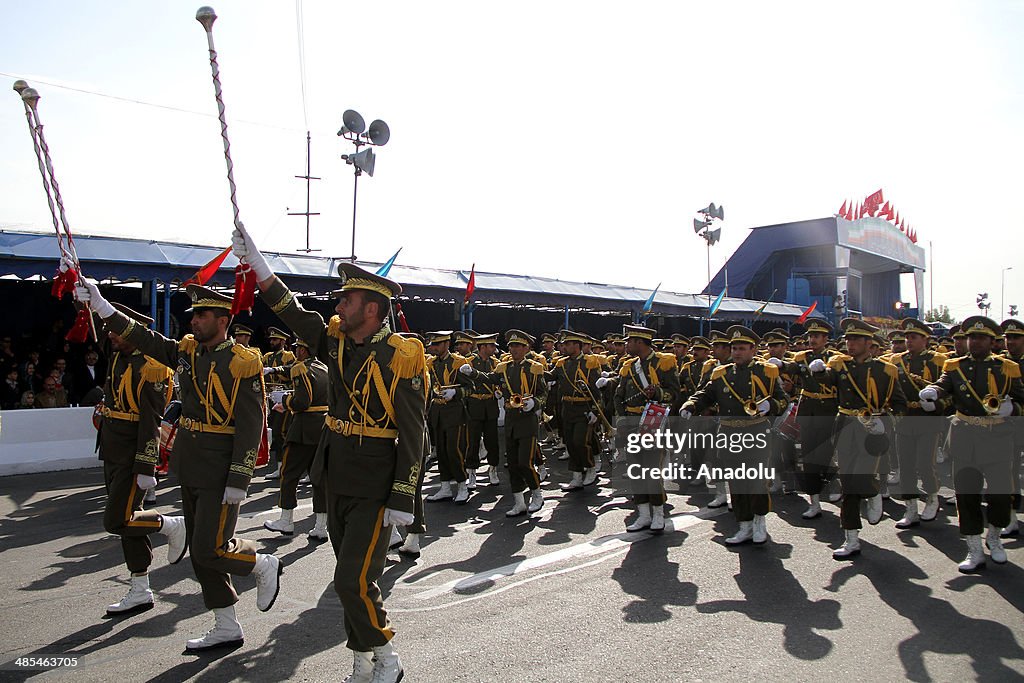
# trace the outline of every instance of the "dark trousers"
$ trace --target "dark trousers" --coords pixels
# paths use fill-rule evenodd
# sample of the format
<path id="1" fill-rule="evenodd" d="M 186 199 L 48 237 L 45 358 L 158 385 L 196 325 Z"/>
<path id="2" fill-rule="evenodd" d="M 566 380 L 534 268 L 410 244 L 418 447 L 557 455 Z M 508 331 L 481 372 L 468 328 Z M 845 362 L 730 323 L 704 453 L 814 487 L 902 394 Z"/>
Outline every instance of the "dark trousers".
<path id="1" fill-rule="evenodd" d="M 632 485 L 635 489 L 632 496 L 633 502 L 638 505 L 650 503 L 653 507 L 663 505 L 667 500 L 663 480 L 659 478 L 648 477 L 643 479 L 634 481 Z M 651 468 L 661 468 L 665 461 L 665 452 L 661 450 L 644 450 L 637 454 L 626 456 L 629 464 L 639 463 L 641 467 L 647 470 Z"/>
<path id="2" fill-rule="evenodd" d="M 435 426 L 435 440 L 439 471 L 442 481 L 464 482 L 467 478 L 465 466 L 465 457 L 468 446 L 467 440 L 468 432 L 466 424 L 456 424 L 451 426 Z"/>
<path id="3" fill-rule="evenodd" d="M 987 503 L 987 523 L 1002 528 L 1010 523 L 1013 437 L 1009 429 L 961 424 L 953 424 L 950 434 L 950 445 L 953 456 L 954 483 L 960 530 L 962 535 L 981 535 L 985 528 L 985 515 L 982 510 L 982 494 L 986 481 L 988 485 L 984 498 Z"/>
<path id="4" fill-rule="evenodd" d="M 840 508 L 841 528 L 848 530 L 860 530 L 862 526 L 860 506 L 863 500 L 877 496 L 880 490 L 880 485 L 877 473 L 881 458 L 872 456 L 865 449 L 866 429 L 854 418 L 843 416 L 839 420 L 836 438 L 836 452 L 843 498 Z"/>
<path id="5" fill-rule="evenodd" d="M 787 490 L 791 492 L 796 489 L 796 446 L 795 442 L 776 433 L 772 433 L 772 454 L 770 464 L 776 471 L 777 476 L 783 481 Z"/>
<path id="6" fill-rule="evenodd" d="M 421 461 L 416 486 L 414 505 L 414 519 L 412 524 L 406 527 L 406 531 L 410 533 L 424 534 L 426 530 L 422 489 L 423 485 L 426 467 L 424 466 L 425 462 L 425 455 Z"/>
<path id="7" fill-rule="evenodd" d="M 253 542 L 233 537 L 240 505 L 223 505 L 223 489 L 204 489 L 182 486 L 181 491 L 185 523 L 189 541 L 189 549 L 192 565 L 201 587 L 206 608 L 211 609 L 227 607 L 236 603 L 238 598 L 231 581 L 231 575 L 246 576 L 254 570 L 256 558 L 256 547 Z"/>
<path id="8" fill-rule="evenodd" d="M 896 441 L 900 480 L 897 497 L 904 500 L 918 499 L 922 497 L 918 485 L 919 478 L 925 495 L 936 494 L 940 488 L 936 470 L 936 454 L 941 434 L 937 429 L 948 424 L 941 418 L 933 425 L 927 424 L 936 418 L 909 417 L 904 419 L 912 422 L 909 430 L 898 431 Z"/>
<path id="9" fill-rule="evenodd" d="M 765 478 L 754 477 L 728 479 L 734 516 L 738 522 L 752 521 L 755 515 L 765 515 L 772 511 L 771 498 L 769 492 L 770 479 Z M 722 467 L 731 469 L 744 468 L 757 468 L 759 464 L 767 467 L 770 456 L 770 432 L 766 421 L 763 427 L 756 429 L 746 428 L 742 431 L 764 436 L 764 447 L 756 446 L 744 449 L 738 453 L 730 452 L 728 448 L 718 449 L 718 457 Z M 722 427 L 721 431 L 725 433 L 737 432 L 733 429 Z"/>
<path id="10" fill-rule="evenodd" d="M 492 398 L 486 400 L 470 399 L 468 427 L 468 447 L 466 457 L 466 467 L 470 469 L 477 469 L 481 466 L 480 453 L 480 444 L 482 436 L 487 456 L 487 465 L 497 467 L 500 463 L 497 420 L 498 416 L 497 400 Z"/>
<path id="11" fill-rule="evenodd" d="M 594 426 L 588 423 L 587 419 L 584 415 L 569 417 L 563 415 L 563 432 L 564 440 L 569 457 L 569 470 L 573 472 L 581 472 L 594 466 L 594 453 L 592 447 L 592 442 Z"/>
<path id="12" fill-rule="evenodd" d="M 159 531 L 162 526 L 161 516 L 154 511 L 145 511 L 141 509 L 145 492 L 137 487 L 135 475 L 130 465 L 120 465 L 104 460 L 104 469 L 107 497 L 104 513 L 104 527 L 107 532 L 120 536 L 123 553 L 128 570 L 133 573 L 145 573 L 153 561 L 152 544 L 149 535 Z"/>
<path id="13" fill-rule="evenodd" d="M 523 415 L 512 417 L 506 411 L 506 460 L 508 464 L 511 488 L 514 493 L 537 489 L 540 484 L 539 476 L 534 465 L 536 456 L 540 449 L 537 444 L 537 426 L 538 420 L 534 416 Z"/>
<path id="14" fill-rule="evenodd" d="M 269 445 L 269 449 L 272 456 L 279 463 L 280 463 L 285 445 L 284 439 L 287 432 L 286 425 L 286 415 L 276 411 L 269 411 L 267 417 L 268 426 L 271 430 L 271 441 Z"/>
<path id="15" fill-rule="evenodd" d="M 380 501 L 328 494 L 328 531 L 336 558 L 334 586 L 344 610 L 344 623 L 347 636 L 347 648 L 357 651 L 366 652 L 387 643 L 394 635 L 383 604 L 382 594 L 377 584 L 385 565 L 391 528 L 382 526 L 385 504 Z"/>
<path id="16" fill-rule="evenodd" d="M 297 505 L 296 493 L 299 480 L 309 469 L 313 461 L 317 447 L 317 444 L 303 444 L 291 442 L 286 444 L 281 460 L 281 485 L 278 504 L 281 509 L 295 509 Z M 326 512 L 326 499 L 323 487 L 313 483 L 313 513 L 321 513 Z"/>
<path id="17" fill-rule="evenodd" d="M 803 491 L 810 495 L 820 495 L 831 468 L 833 449 L 831 438 L 834 418 L 837 412 L 833 402 L 830 415 L 824 410 L 807 410 L 802 400 L 797 419 L 800 429 L 801 456 L 803 468 L 800 484 Z"/>

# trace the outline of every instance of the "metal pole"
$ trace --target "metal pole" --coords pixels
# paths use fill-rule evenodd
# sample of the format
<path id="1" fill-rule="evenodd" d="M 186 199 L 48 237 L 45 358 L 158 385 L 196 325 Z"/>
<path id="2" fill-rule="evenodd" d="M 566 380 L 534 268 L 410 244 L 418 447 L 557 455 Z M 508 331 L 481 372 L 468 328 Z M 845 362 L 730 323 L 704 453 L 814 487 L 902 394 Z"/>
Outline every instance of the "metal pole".
<path id="1" fill-rule="evenodd" d="M 172 294 L 170 282 L 164 282 L 164 298 L 163 321 L 163 335 L 169 337 L 170 335 L 170 313 Z"/>
<path id="2" fill-rule="evenodd" d="M 311 143 L 310 132 L 307 130 L 307 153 L 306 192 L 307 196 L 306 201 L 306 251 L 308 254 L 311 250 L 310 245 L 310 219 L 309 212 L 311 196 L 310 180 L 311 172 Z"/>
<path id="3" fill-rule="evenodd" d="M 158 297 L 157 290 L 159 285 L 157 278 L 152 278 L 150 285 L 150 306 L 152 322 L 150 325 L 150 329 L 157 330 L 157 323 L 156 323 L 158 315 L 157 311 L 158 303 Z"/>
<path id="4" fill-rule="evenodd" d="M 930 239 L 929 244 L 929 304 L 932 309 L 936 309 L 934 297 L 934 254 L 932 241 Z"/>
<path id="5" fill-rule="evenodd" d="M 569 329 L 569 309 L 568 304 L 564 304 L 564 322 L 563 329 Z"/>
<path id="6" fill-rule="evenodd" d="M 352 225 L 352 237 L 351 246 L 352 244 L 351 259 L 352 263 L 356 262 L 355 246 L 356 230 L 356 219 L 357 197 L 358 178 L 360 173 L 357 167 L 355 173 L 354 185 L 353 202 Z"/>

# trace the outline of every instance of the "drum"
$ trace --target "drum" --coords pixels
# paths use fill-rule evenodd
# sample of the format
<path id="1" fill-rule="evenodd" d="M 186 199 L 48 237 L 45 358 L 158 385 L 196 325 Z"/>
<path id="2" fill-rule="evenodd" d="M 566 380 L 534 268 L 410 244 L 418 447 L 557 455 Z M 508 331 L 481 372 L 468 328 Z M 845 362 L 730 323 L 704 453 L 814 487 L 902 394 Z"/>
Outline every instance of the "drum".
<path id="1" fill-rule="evenodd" d="M 791 403 L 783 414 L 776 422 L 775 428 L 778 434 L 784 438 L 791 441 L 798 441 L 800 434 L 800 430 L 797 418 L 798 407 L 796 403 Z"/>

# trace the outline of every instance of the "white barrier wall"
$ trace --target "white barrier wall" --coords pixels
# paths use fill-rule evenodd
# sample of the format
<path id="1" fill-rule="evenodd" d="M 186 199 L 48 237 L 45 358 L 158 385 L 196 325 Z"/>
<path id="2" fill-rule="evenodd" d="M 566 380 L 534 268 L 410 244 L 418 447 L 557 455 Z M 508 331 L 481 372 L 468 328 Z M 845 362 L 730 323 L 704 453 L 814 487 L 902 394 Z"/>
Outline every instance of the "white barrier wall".
<path id="1" fill-rule="evenodd" d="M 29 473 L 97 467 L 101 465 L 95 452 L 96 431 L 92 424 L 93 407 L 65 408 L 10 410 L 0 411 L 0 476 Z"/>

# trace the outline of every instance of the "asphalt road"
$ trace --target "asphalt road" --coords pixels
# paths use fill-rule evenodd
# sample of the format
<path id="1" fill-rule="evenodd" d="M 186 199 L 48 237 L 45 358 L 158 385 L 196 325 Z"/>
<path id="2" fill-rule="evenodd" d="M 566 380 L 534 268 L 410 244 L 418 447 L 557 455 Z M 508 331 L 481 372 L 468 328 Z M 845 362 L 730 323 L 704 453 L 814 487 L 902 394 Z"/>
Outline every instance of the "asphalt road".
<path id="1" fill-rule="evenodd" d="M 842 538 L 836 506 L 826 504 L 824 517 L 810 523 L 799 518 L 805 502 L 795 496 L 776 496 L 768 545 L 728 549 L 721 541 L 737 527 L 728 511 L 700 509 L 710 495 L 670 495 L 672 529 L 660 536 L 624 533 L 624 522 L 633 514 L 625 499 L 608 486 L 565 495 L 556 486 L 568 480 L 561 461 L 545 485 L 546 507 L 530 519 L 503 516 L 510 504 L 507 485 L 480 487 L 467 505 L 428 504 L 428 535 L 421 560 L 390 562 L 382 582 L 408 681 L 835 680 L 1024 680 L 1024 543 L 1008 542 L 1010 562 L 974 576 L 959 575 L 955 565 L 966 553 L 948 506 L 936 521 L 902 533 L 893 528 L 902 506 L 888 501 L 882 524 L 864 529 L 862 557 L 849 564 L 830 559 Z M 158 601 L 154 609 L 126 619 L 104 619 L 104 607 L 119 600 L 128 587 L 119 541 L 102 530 L 103 490 L 101 469 L 0 478 L 0 605 L 5 623 L 0 640 L 0 680 L 155 681 L 326 681 L 342 679 L 351 668 L 339 603 L 331 585 L 334 563 L 330 544 L 310 544 L 304 534 L 312 525 L 309 488 L 301 488 L 296 535 L 284 538 L 261 528 L 273 516 L 276 484 L 255 478 L 236 532 L 285 560 L 282 593 L 271 612 L 257 612 L 253 578 L 235 580 L 242 597 L 237 607 L 247 641 L 237 650 L 199 656 L 184 654 L 184 642 L 213 626 L 187 561 L 168 567 L 161 538 L 150 580 Z M 78 667 L 44 671 L 16 670 L 15 658 L 42 655 L 78 657 Z M 179 511 L 178 491 L 169 479 L 161 484 L 157 510 Z"/>

